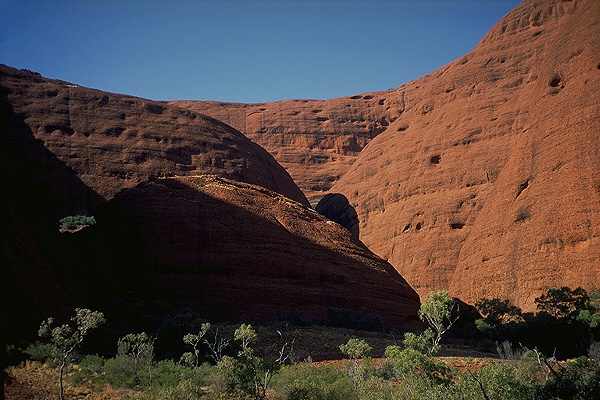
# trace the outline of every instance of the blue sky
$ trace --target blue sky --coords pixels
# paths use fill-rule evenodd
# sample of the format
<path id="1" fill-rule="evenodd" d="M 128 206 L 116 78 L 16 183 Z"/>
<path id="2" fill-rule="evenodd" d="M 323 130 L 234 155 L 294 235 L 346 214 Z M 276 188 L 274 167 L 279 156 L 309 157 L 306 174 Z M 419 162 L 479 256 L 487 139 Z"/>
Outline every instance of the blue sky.
<path id="1" fill-rule="evenodd" d="M 318 1 L 250 0 L 197 0 L 0 0 L 0 63 L 35 71 L 47 76 L 106 91 L 133 95 L 156 100 L 187 99 L 244 102 L 263 102 L 297 98 L 324 99 L 392 88 L 424 75 L 469 52 L 493 25 L 521 1 L 515 0 L 323 0 Z"/>

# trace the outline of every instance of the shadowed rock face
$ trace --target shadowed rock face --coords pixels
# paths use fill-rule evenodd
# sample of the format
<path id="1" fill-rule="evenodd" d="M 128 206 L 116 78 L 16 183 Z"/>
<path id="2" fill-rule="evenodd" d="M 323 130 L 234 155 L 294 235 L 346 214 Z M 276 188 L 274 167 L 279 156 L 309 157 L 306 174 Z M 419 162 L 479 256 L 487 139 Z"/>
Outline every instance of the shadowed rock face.
<path id="1" fill-rule="evenodd" d="M 319 202 L 315 208 L 315 210 L 329 219 L 338 223 L 349 230 L 355 237 L 359 238 L 359 223 L 356 211 L 349 203 L 347 198 L 343 195 L 338 193 L 331 193 L 324 196 Z"/>
<path id="2" fill-rule="evenodd" d="M 0 245 L 2 250 L 1 281 L 0 286 L 4 299 L 4 323 L 8 328 L 3 336 L 7 343 L 18 343 L 27 338 L 35 335 L 43 318 L 49 316 L 53 316 L 61 321 L 67 320 L 77 305 L 76 301 L 66 293 L 64 289 L 57 280 L 53 270 L 41 253 L 39 246 L 29 230 L 25 225 L 18 211 L 13 203 L 0 194 L 0 223 L 2 234 L 0 238 Z"/>
<path id="3" fill-rule="evenodd" d="M 486 35 L 472 52 L 428 75 L 397 88 L 394 93 L 404 103 L 404 112 L 364 149 L 350 170 L 331 189 L 346 195 L 358 212 L 361 238 L 374 252 L 392 263 L 421 295 L 440 288 L 450 288 L 451 294 L 471 303 L 484 297 L 509 298 L 516 304 L 531 311 L 534 298 L 547 288 L 565 285 L 591 287 L 600 285 L 600 124 L 600 2 L 592 0 L 568 1 L 525 1 L 506 16 Z"/>
<path id="4" fill-rule="evenodd" d="M 355 160 L 358 154 L 371 139 L 386 129 L 404 110 L 403 98 L 391 92 L 376 92 L 328 100 L 291 100 L 268 103 L 252 104 L 230 103 L 203 101 L 176 101 L 171 103 L 181 107 L 207 114 L 232 126 L 269 151 L 290 174 L 309 199 L 316 199 L 315 204 L 349 168 Z"/>
<path id="5" fill-rule="evenodd" d="M 324 316 L 327 306 L 356 310 L 365 307 L 388 324 L 401 324 L 417 313 L 418 295 L 390 265 L 373 254 L 347 231 L 307 207 L 308 201 L 281 166 L 267 152 L 230 127 L 211 118 L 162 103 L 96 91 L 2 66 L 1 124 L 0 156 L 9 191 L 5 192 L 7 215 L 2 215 L 10 234 L 3 242 L 5 256 L 11 259 L 5 271 L 12 298 L 30 298 L 32 321 L 51 315 L 67 315 L 66 309 L 83 304 L 117 312 L 124 302 L 165 302 L 176 307 L 190 307 L 214 320 L 264 321 L 287 314 L 316 319 Z M 60 216 L 95 213 L 98 224 L 73 234 L 60 234 L 56 223 Z M 214 174 L 203 178 L 161 178 L 157 177 L 201 173 Z"/>
<path id="6" fill-rule="evenodd" d="M 295 315 L 309 319 L 323 318 L 327 306 L 356 310 L 363 307 L 389 324 L 401 324 L 416 314 L 419 304 L 418 295 L 395 270 L 391 265 L 377 257 L 345 229 L 323 217 L 312 209 L 261 187 L 205 175 L 196 177 L 165 178 L 142 183 L 119 194 L 98 209 L 96 225 L 81 232 L 88 242 L 85 252 L 101 265 L 114 269 L 115 273 L 95 281 L 106 281 L 105 289 L 123 296 L 125 302 L 167 300 L 175 307 L 191 306 L 212 320 L 264 321 L 287 315 Z"/>
<path id="7" fill-rule="evenodd" d="M 29 181 L 50 181 L 54 183 L 53 193 L 59 210 L 55 210 L 56 216 L 90 212 L 99 203 L 111 198 L 119 191 L 152 177 L 208 173 L 263 186 L 306 204 L 306 199 L 284 169 L 263 149 L 232 128 L 209 117 L 162 103 L 94 90 L 63 82 L 44 78 L 37 74 L 0 65 L 2 92 L 2 106 L 8 116 L 2 138 L 8 152 L 18 154 Z M 66 168 L 96 195 L 74 186 L 65 173 L 55 172 Z M 48 168 L 48 161 L 51 156 L 55 166 Z"/>

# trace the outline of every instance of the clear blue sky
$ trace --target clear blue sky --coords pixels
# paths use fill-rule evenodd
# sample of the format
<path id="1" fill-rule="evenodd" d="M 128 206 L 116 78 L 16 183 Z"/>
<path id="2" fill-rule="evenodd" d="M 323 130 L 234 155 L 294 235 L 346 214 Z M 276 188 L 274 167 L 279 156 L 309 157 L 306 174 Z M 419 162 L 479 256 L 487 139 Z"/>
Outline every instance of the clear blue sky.
<path id="1" fill-rule="evenodd" d="M 133 95 L 156 100 L 187 99 L 247 102 L 261 102 L 298 98 L 324 99 L 392 88 L 426 74 L 469 52 L 493 25 L 521 1 L 515 0 L 252 0 L 171 0 L 0 0 L 0 63 L 35 71 L 43 75 L 106 91 Z"/>

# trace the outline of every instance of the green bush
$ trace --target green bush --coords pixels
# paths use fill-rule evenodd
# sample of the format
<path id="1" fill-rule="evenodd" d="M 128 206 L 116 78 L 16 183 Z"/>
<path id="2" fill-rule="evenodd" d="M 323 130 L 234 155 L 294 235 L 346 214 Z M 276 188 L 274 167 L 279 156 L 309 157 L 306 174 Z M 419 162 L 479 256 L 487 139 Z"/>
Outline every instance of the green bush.
<path id="1" fill-rule="evenodd" d="M 203 394 L 203 392 L 197 384 L 193 381 L 188 379 L 180 380 L 175 386 L 167 386 L 161 387 L 155 397 L 156 400 L 196 400 L 200 398 Z"/>
<path id="2" fill-rule="evenodd" d="M 460 374 L 455 385 L 456 398 L 483 398 L 483 392 L 487 395 L 490 400 L 501 400 L 505 399 L 524 400 L 531 400 L 538 399 L 536 392 L 539 385 L 535 378 L 536 372 L 531 364 L 520 362 L 508 364 L 494 364 L 486 366 L 474 373 L 464 372 Z"/>
<path id="3" fill-rule="evenodd" d="M 59 223 L 61 227 L 71 230 L 75 229 L 80 226 L 85 226 L 97 224 L 94 216 L 76 215 L 71 216 L 67 216 L 59 220 Z"/>
<path id="4" fill-rule="evenodd" d="M 351 381 L 347 375 L 343 370 L 334 365 L 315 366 L 310 364 L 296 364 L 298 365 L 284 367 L 274 379 L 273 386 L 278 392 L 286 395 L 288 400 L 359 400 L 358 396 Z"/>
<path id="5" fill-rule="evenodd" d="M 86 380 L 93 383 L 101 383 L 104 381 L 103 378 L 104 364 L 105 366 L 106 359 L 98 355 L 86 355 L 80 360 L 78 367 L 75 371 L 71 377 L 72 381 L 77 382 L 85 381 Z"/>
<path id="6" fill-rule="evenodd" d="M 5 349 L 3 367 L 7 366 L 16 365 L 23 361 L 27 358 L 25 353 L 23 349 L 13 344 L 6 344 Z"/>
<path id="7" fill-rule="evenodd" d="M 205 384 L 208 376 L 216 371 L 216 367 L 206 363 L 200 365 L 195 369 L 188 366 L 182 365 L 171 360 L 161 360 L 156 363 L 151 372 L 152 380 L 151 384 L 153 388 L 158 387 L 176 387 L 181 380 L 186 380 L 193 383 L 197 386 L 201 386 Z"/>
<path id="8" fill-rule="evenodd" d="M 55 346 L 50 343 L 43 344 L 39 343 L 29 345 L 24 351 L 24 355 L 25 353 L 31 360 L 45 362 L 52 359 Z"/>
<path id="9" fill-rule="evenodd" d="M 398 346 L 389 346 L 386 350 L 385 354 L 392 364 L 395 372 L 396 378 L 401 379 L 406 379 L 412 376 L 422 377 L 430 380 L 436 384 L 448 384 L 452 379 L 452 370 L 441 361 L 433 357 L 425 355 L 419 351 L 412 348 L 407 348 L 403 349 Z"/>
<path id="10" fill-rule="evenodd" d="M 595 361 L 585 357 L 581 357 L 567 362 L 566 366 L 558 370 L 539 390 L 539 398 L 551 399 L 600 400 L 599 381 L 600 383 L 600 367 Z"/>
<path id="11" fill-rule="evenodd" d="M 128 388 L 135 388 L 146 382 L 142 382 L 141 378 L 131 372 L 134 371 L 133 362 L 129 357 L 121 356 L 117 356 L 114 358 L 107 359 L 104 367 L 105 379 L 114 386 Z"/>

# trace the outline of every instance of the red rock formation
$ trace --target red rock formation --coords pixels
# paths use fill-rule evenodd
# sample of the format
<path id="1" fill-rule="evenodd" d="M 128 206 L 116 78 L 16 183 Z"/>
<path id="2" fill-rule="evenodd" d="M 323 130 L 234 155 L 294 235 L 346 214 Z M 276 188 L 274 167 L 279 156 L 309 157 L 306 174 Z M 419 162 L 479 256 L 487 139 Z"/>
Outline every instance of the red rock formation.
<path id="1" fill-rule="evenodd" d="M 175 306 L 192 306 L 214 319 L 241 319 L 263 321 L 293 311 L 306 318 L 321 318 L 327 306 L 355 309 L 368 306 L 370 312 L 391 323 L 402 323 L 418 309 L 418 295 L 389 264 L 378 258 L 343 228 L 306 207 L 309 203 L 282 167 L 266 151 L 229 126 L 208 117 L 170 105 L 88 89 L 2 66 L 1 127 L 0 153 L 5 177 L 7 204 L 13 204 L 16 211 L 8 216 L 12 234 L 3 245 L 14 263 L 9 264 L 9 283 L 20 296 L 38 299 L 46 310 L 61 310 L 76 303 L 109 308 L 125 299 L 169 303 Z M 97 211 L 98 225 L 73 234 L 59 234 L 56 222 L 60 216 Z M 214 174 L 226 178 L 168 178 L 143 181 L 149 177 L 200 173 Z M 45 310 L 31 312 L 38 319 Z M 23 256 L 24 249 L 30 249 L 31 254 Z"/>
<path id="2" fill-rule="evenodd" d="M 53 196 L 57 205 L 64 209 L 55 211 L 56 216 L 86 212 L 124 188 L 131 187 L 150 177 L 209 173 L 263 186 L 306 204 L 306 199 L 283 168 L 263 149 L 232 128 L 209 117 L 162 103 L 80 87 L 69 83 L 44 78 L 37 74 L 0 65 L 3 107 L 9 115 L 3 139 L 9 153 L 18 154 L 28 179 L 35 181 L 53 181 Z M 89 190 L 73 185 L 73 180 L 81 181 Z"/>
<path id="3" fill-rule="evenodd" d="M 171 104 L 209 115 L 232 126 L 269 151 L 287 170 L 307 196 L 316 200 L 327 192 L 335 181 L 349 169 L 359 153 L 370 140 L 381 132 L 402 113 L 404 105 L 401 97 L 391 96 L 386 92 L 378 92 L 328 100 L 292 100 L 269 103 L 249 104 L 193 101 L 176 101 Z"/>
<path id="4" fill-rule="evenodd" d="M 364 307 L 387 323 L 404 323 L 409 316 L 414 316 L 419 306 L 417 294 L 394 269 L 391 265 L 377 257 L 341 226 L 326 219 L 312 209 L 261 187 L 206 175 L 194 177 L 165 178 L 142 183 L 118 194 L 115 198 L 99 207 L 97 215 L 98 224 L 85 230 L 92 235 L 91 246 L 86 252 L 104 268 L 114 268 L 119 279 L 112 279 L 112 285 L 124 284 L 124 288 L 114 288 L 127 302 L 162 300 L 170 302 L 172 308 L 191 306 L 212 320 L 264 321 L 287 315 L 310 319 L 323 318 L 327 306 L 356 310 Z"/>
<path id="5" fill-rule="evenodd" d="M 509 298 L 516 304 L 531 311 L 534 298 L 547 288 L 562 285 L 591 287 L 600 285 L 600 71 L 600 2 L 593 0 L 553 1 L 527 0 L 502 19 L 469 54 L 420 79 L 401 86 L 388 95 L 402 100 L 404 112 L 365 148 L 347 174 L 332 189 L 347 196 L 359 214 L 361 238 L 375 253 L 390 261 L 421 296 L 434 289 L 449 288 L 452 294 L 470 302 L 486 297 Z"/>

